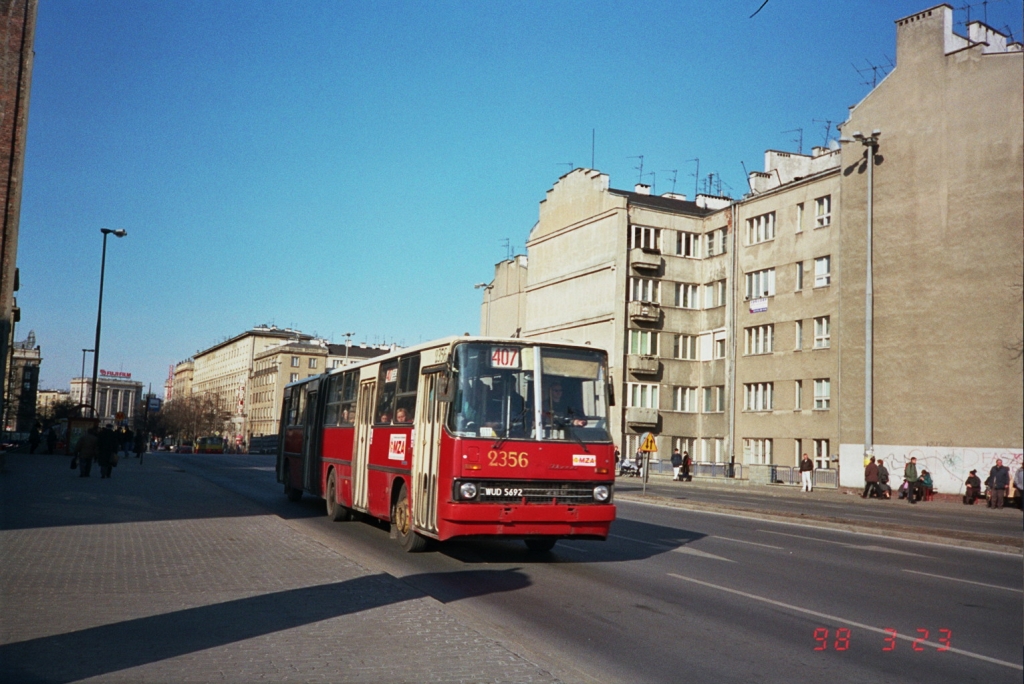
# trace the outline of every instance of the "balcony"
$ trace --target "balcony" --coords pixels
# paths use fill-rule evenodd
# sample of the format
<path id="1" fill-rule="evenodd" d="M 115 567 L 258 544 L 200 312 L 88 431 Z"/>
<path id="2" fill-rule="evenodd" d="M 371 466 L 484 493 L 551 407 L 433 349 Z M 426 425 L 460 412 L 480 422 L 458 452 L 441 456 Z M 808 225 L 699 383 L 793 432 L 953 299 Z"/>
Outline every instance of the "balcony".
<path id="1" fill-rule="evenodd" d="M 637 375 L 654 375 L 658 373 L 660 369 L 660 362 L 658 357 L 649 355 L 629 354 L 627 360 L 627 367 L 629 371 Z"/>
<path id="2" fill-rule="evenodd" d="M 636 270 L 649 271 L 657 271 L 661 269 L 663 261 L 659 252 L 655 252 L 647 251 L 641 248 L 633 248 L 630 252 L 629 258 L 631 266 Z"/>
<path id="3" fill-rule="evenodd" d="M 630 407 L 626 409 L 626 421 L 628 425 L 636 427 L 657 427 L 659 415 L 657 409 L 649 408 Z"/>
<path id="4" fill-rule="evenodd" d="M 651 302 L 631 301 L 628 307 L 628 313 L 631 320 L 639 322 L 658 323 L 661 318 L 661 310 L 659 304 Z"/>

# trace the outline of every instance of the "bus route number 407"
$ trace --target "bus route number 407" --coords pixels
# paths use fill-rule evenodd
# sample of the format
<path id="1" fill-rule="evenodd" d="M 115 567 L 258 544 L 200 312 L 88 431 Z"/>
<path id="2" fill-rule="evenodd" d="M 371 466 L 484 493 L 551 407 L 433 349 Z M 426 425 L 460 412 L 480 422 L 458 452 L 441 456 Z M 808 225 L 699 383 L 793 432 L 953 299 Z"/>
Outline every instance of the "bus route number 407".
<path id="1" fill-rule="evenodd" d="M 492 368 L 501 368 L 518 369 L 520 366 L 520 350 L 515 347 L 492 347 L 490 358 Z"/>

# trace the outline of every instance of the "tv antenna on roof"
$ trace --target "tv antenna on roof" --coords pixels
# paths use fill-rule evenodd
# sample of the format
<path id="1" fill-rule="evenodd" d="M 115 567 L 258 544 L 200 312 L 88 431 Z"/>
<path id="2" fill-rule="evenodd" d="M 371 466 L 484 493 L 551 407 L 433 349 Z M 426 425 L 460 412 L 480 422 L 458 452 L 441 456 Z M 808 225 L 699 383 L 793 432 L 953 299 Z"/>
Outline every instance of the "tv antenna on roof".
<path id="1" fill-rule="evenodd" d="M 506 256 L 506 261 L 511 260 L 512 256 L 512 247 L 510 242 L 510 238 L 506 238 L 502 241 L 505 248 Z"/>
<path id="2" fill-rule="evenodd" d="M 826 124 L 825 129 L 825 133 L 824 138 L 823 147 L 827 147 L 829 142 L 829 138 L 831 130 L 831 127 L 834 122 L 831 120 L 823 120 L 813 119 L 812 122 L 818 123 L 822 123 Z"/>
<path id="3" fill-rule="evenodd" d="M 644 155 L 638 155 L 636 156 L 627 157 L 627 158 L 634 159 L 639 159 L 639 165 L 633 168 L 639 171 L 638 183 L 643 184 L 643 167 Z"/>
<path id="4" fill-rule="evenodd" d="M 555 165 L 561 166 L 562 165 L 568 165 L 570 168 L 570 172 L 574 170 L 576 168 L 573 162 L 563 162 L 561 163 L 556 163 Z"/>
<path id="5" fill-rule="evenodd" d="M 870 85 L 871 88 L 875 88 L 879 80 L 880 71 L 883 77 L 888 74 L 888 70 L 885 66 L 881 66 L 873 64 L 867 60 L 865 61 L 869 67 L 862 69 L 851 63 L 851 65 L 863 79 L 860 83 L 865 86 Z M 870 78 L 867 76 L 870 71 Z M 887 59 L 891 65 L 891 60 Z"/>
<path id="6" fill-rule="evenodd" d="M 671 170 L 662 170 L 666 173 L 670 172 L 673 174 L 671 178 L 672 186 L 671 194 L 675 194 L 676 177 L 678 171 L 676 168 Z"/>
<path id="7" fill-rule="evenodd" d="M 791 142 L 797 143 L 798 147 L 798 154 L 802 154 L 803 132 L 803 128 L 797 128 L 784 131 L 781 133 L 798 132 L 798 139 L 792 139 Z"/>
<path id="8" fill-rule="evenodd" d="M 686 160 L 686 163 L 692 162 L 696 162 L 696 168 L 695 172 L 691 174 L 695 179 L 695 183 L 694 198 L 695 200 L 698 193 L 699 173 L 699 158 L 692 159 Z"/>
<path id="9" fill-rule="evenodd" d="M 656 172 L 651 171 L 643 175 L 648 175 L 652 176 L 651 193 L 652 195 L 656 194 Z"/>

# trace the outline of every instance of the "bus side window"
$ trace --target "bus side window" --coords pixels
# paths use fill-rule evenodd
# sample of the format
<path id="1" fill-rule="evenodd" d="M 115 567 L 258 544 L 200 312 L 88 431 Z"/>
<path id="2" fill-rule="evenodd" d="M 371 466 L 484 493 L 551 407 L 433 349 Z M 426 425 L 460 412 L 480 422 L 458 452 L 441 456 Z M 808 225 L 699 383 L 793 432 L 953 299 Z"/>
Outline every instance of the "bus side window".
<path id="1" fill-rule="evenodd" d="M 344 377 L 340 384 L 340 411 L 339 424 L 345 426 L 350 426 L 354 424 L 357 392 L 356 391 L 358 383 L 357 378 L 357 374 L 353 372 L 348 372 L 338 378 Z"/>
<path id="2" fill-rule="evenodd" d="M 416 398 L 419 373 L 420 358 L 418 355 L 401 359 L 399 366 L 399 379 L 397 391 L 395 423 L 408 424 L 413 423 L 416 402 Z"/>
<path id="3" fill-rule="evenodd" d="M 300 426 L 305 424 L 306 400 L 306 396 L 307 384 L 302 384 L 294 389 L 295 394 L 293 397 L 293 406 L 295 409 L 295 417 L 293 425 Z"/>
<path id="4" fill-rule="evenodd" d="M 391 424 L 394 413 L 394 403 L 398 377 L 398 360 L 381 364 L 379 381 L 378 400 L 375 415 L 375 424 Z"/>
<path id="5" fill-rule="evenodd" d="M 334 426 L 339 424 L 342 379 L 342 375 L 332 375 L 327 380 L 327 401 L 324 420 L 324 426 Z"/>

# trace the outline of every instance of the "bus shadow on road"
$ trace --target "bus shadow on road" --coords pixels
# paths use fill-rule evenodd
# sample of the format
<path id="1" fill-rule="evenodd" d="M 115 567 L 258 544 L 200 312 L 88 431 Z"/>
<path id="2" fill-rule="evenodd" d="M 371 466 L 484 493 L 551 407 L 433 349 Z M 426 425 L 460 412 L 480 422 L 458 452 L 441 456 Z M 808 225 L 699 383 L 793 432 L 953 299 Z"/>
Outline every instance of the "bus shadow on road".
<path id="1" fill-rule="evenodd" d="M 612 525 L 610 537 L 605 541 L 567 538 L 559 541 L 551 552 L 535 553 L 528 550 L 522 541 L 488 539 L 479 541 L 450 541 L 434 545 L 435 550 L 466 564 L 492 563 L 529 564 L 619 562 L 643 560 L 674 550 L 704 538 L 706 534 L 631 520 L 616 520 Z"/>
<path id="2" fill-rule="evenodd" d="M 430 573 L 408 576 L 399 581 L 387 574 L 369 575 L 341 582 L 270 593 L 59 634 L 0 646 L 0 682 L 26 684 L 45 682 L 70 682 L 108 674 L 353 614 L 426 597 L 428 593 L 418 588 L 451 583 L 459 587 L 458 596 L 450 596 L 449 601 L 526 588 L 532 583 L 526 574 L 515 570 L 475 570 L 455 573 Z M 347 629 L 366 629 L 366 623 L 349 627 L 344 622 L 330 626 L 340 635 Z M 327 661 L 333 656 L 342 660 L 335 665 L 343 669 L 346 652 L 322 655 Z M 382 635 L 391 618 L 385 615 L 380 617 Z M 151 673 L 141 678 L 154 679 Z"/>

